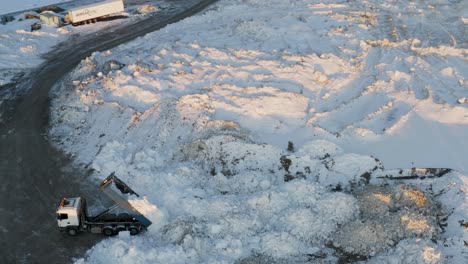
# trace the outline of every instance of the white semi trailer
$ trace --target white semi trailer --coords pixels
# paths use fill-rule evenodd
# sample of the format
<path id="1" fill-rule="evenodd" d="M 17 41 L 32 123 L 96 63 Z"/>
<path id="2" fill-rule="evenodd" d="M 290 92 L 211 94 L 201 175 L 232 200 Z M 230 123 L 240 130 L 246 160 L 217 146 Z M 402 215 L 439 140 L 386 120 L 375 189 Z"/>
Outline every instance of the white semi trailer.
<path id="1" fill-rule="evenodd" d="M 106 1 L 79 7 L 69 10 L 67 15 L 66 20 L 76 26 L 82 24 L 89 22 L 95 22 L 99 19 L 109 16 L 113 14 L 119 13 L 124 11 L 124 7 L 123 0 L 106 0 Z"/>

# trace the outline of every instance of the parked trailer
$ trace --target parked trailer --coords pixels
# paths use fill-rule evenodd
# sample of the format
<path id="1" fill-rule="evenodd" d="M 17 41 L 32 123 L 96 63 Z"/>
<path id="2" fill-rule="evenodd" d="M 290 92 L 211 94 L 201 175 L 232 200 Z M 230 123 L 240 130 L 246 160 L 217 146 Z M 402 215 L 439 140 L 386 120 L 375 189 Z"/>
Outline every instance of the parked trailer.
<path id="1" fill-rule="evenodd" d="M 99 19 L 117 13 L 124 12 L 124 7 L 123 0 L 108 0 L 105 1 L 89 5 L 79 7 L 69 10 L 67 16 L 66 20 L 74 25 L 82 24 L 88 22 L 95 22 Z"/>
<path id="2" fill-rule="evenodd" d="M 116 204 L 95 216 L 90 216 L 88 213 L 86 200 L 82 197 L 70 198 L 62 198 L 57 210 L 57 218 L 59 230 L 68 234 L 74 236 L 81 232 L 101 233 L 107 236 L 111 236 L 116 234 L 121 231 L 129 231 L 131 235 L 136 235 L 143 231 L 153 223 L 135 209 L 128 201 L 124 194 L 132 194 L 138 196 L 133 190 L 119 179 L 112 173 L 100 185 L 100 189 L 110 197 Z M 121 213 L 117 215 L 111 212 L 118 208 L 125 209 L 127 213 Z"/>

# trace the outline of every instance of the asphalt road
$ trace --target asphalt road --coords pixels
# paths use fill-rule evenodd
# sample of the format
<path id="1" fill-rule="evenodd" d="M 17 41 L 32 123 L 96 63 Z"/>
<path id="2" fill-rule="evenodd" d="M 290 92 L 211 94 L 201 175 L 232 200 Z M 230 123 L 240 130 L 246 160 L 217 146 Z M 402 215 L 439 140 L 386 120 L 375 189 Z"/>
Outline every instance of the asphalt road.
<path id="1" fill-rule="evenodd" d="M 104 237 L 94 234 L 81 234 L 77 237 L 70 237 L 57 231 L 55 209 L 61 197 L 85 196 L 90 200 L 97 197 L 99 192 L 96 184 L 87 179 L 87 172 L 80 168 L 74 168 L 71 159 L 51 145 L 46 138 L 49 114 L 49 92 L 53 85 L 68 73 L 83 59 L 93 52 L 106 50 L 158 29 L 201 11 L 217 0 L 166 0 L 171 6 L 155 15 L 129 25 L 119 26 L 105 32 L 73 38 L 57 46 L 43 57 L 47 60 L 31 72 L 22 77 L 16 85 L 18 91 L 28 91 L 7 104 L 8 108 L 1 108 L 4 119 L 0 127 L 0 263 L 71 263 L 74 258 L 83 256 L 85 251 Z"/>

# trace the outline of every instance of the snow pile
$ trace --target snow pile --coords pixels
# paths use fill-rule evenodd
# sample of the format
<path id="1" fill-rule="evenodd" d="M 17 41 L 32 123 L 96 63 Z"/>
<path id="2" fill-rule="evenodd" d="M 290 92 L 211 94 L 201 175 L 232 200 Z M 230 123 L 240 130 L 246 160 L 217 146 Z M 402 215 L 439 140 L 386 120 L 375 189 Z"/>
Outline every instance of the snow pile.
<path id="1" fill-rule="evenodd" d="M 434 264 L 443 262 L 443 256 L 439 249 L 432 243 L 426 240 L 412 239 L 408 239 L 400 242 L 395 249 L 390 250 L 387 254 L 378 256 L 375 258 L 370 260 L 369 263 L 407 263 L 430 264 Z M 461 263 L 464 261 L 460 259 L 456 260 L 462 262 L 453 262 L 456 263 Z"/>
<path id="2" fill-rule="evenodd" d="M 425 3 L 402 1 L 386 4 L 375 1 L 321 4 L 310 1 L 275 1 L 267 11 L 261 2 L 250 1 L 239 3 L 232 1 L 218 5 L 216 9 L 167 27 L 163 31 L 148 35 L 142 40 L 114 50 L 117 54 L 97 53 L 90 58 L 89 67 L 99 67 L 112 59 L 126 65 L 120 72 L 115 71 L 109 76 L 96 70 L 90 78 L 97 81 L 104 77 L 110 81 L 97 84 L 107 86 L 106 92 L 97 89 L 96 103 L 109 100 L 130 103 L 137 116 L 156 100 L 203 92 L 216 119 L 232 121 L 249 131 L 252 140 L 281 147 L 289 140 L 298 146 L 314 139 L 325 139 L 337 143 L 346 151 L 379 157 L 392 167 L 449 167 L 465 172 L 463 156 L 468 155 L 464 137 L 468 124 L 466 104 L 458 102 L 468 96 L 466 89 L 465 37 L 460 12 L 462 3 L 437 2 L 438 10 Z M 426 26 L 429 20 L 446 31 L 435 32 Z M 399 155 L 387 150 L 397 147 Z M 134 98 L 136 93 L 141 94 L 141 99 Z M 419 14 L 416 20 L 413 11 Z"/>
<path id="3" fill-rule="evenodd" d="M 281 185 L 259 187 L 253 192 L 238 194 L 224 194 L 217 189 L 216 178 L 190 168 L 180 168 L 172 173 L 161 173 L 148 175 L 140 174 L 130 178 L 123 177 L 128 183 L 144 182 L 147 187 L 138 191 L 150 194 L 145 198 L 151 203 L 164 205 L 153 208 L 153 212 L 146 214 L 154 223 L 145 235 L 138 237 L 112 239 L 95 247 L 87 262 L 129 261 L 136 263 L 147 263 L 165 261 L 168 257 L 173 259 L 168 263 L 195 262 L 234 262 L 239 259 L 254 254 L 259 254 L 276 259 L 303 259 L 306 255 L 317 252 L 337 227 L 358 216 L 358 207 L 356 201 L 352 196 L 341 193 L 330 193 L 315 183 L 303 180 Z M 134 255 L 141 255 L 133 260 Z"/>
<path id="4" fill-rule="evenodd" d="M 414 260 L 429 262 L 450 261 L 463 262 L 467 232 L 459 222 L 468 218 L 466 175 L 448 171 L 439 177 L 410 180 L 404 184 L 391 178 L 402 176 L 398 171 L 386 171 L 382 162 L 371 155 L 405 168 L 419 157 L 430 166 L 453 167 L 466 172 L 464 139 L 467 131 L 467 108 L 456 101 L 466 95 L 463 35 L 458 2 L 437 1 L 437 8 L 426 2 L 402 1 L 393 2 L 369 1 L 325 3 L 318 1 L 269 1 L 267 10 L 264 1 L 222 1 L 204 14 L 190 18 L 110 51 L 97 52 L 82 62 L 54 92 L 51 110 L 51 137 L 59 147 L 75 156 L 77 164 L 94 170 L 98 178 L 113 172 L 145 198 L 135 201 L 155 224 L 142 236 L 130 237 L 126 234 L 99 242 L 80 263 L 187 263 L 337 262 L 349 259 L 382 262 L 404 262 Z M 436 33 L 424 24 L 431 20 L 448 32 Z"/>

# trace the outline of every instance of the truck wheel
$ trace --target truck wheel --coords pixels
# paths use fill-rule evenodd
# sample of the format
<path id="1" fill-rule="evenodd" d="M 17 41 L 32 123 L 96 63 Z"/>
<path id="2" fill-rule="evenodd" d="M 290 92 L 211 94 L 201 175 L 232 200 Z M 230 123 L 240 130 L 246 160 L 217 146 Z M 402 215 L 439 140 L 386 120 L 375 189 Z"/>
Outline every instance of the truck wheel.
<path id="1" fill-rule="evenodd" d="M 79 233 L 78 232 L 76 228 L 68 228 L 67 230 L 67 234 L 71 236 L 75 236 Z"/>
<path id="2" fill-rule="evenodd" d="M 139 230 L 135 227 L 132 227 L 128 230 L 130 231 L 130 235 L 134 236 L 135 235 L 139 234 Z"/>
<path id="3" fill-rule="evenodd" d="M 105 227 L 102 231 L 102 233 L 106 236 L 112 236 L 114 234 L 114 230 L 113 232 L 112 228 L 108 227 L 106 229 Z"/>

